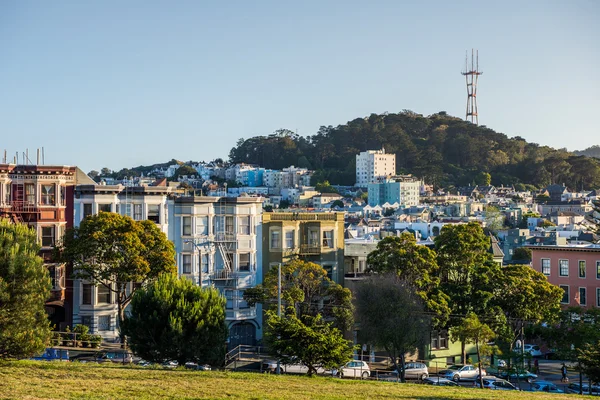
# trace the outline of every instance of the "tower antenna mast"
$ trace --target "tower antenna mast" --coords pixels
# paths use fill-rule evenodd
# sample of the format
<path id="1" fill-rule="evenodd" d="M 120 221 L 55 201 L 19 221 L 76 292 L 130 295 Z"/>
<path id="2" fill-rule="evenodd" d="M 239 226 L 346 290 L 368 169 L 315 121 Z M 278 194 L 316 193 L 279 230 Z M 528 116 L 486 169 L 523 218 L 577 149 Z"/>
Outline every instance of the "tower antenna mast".
<path id="1" fill-rule="evenodd" d="M 478 50 L 475 52 L 472 48 L 471 61 L 470 69 L 468 63 L 468 56 L 466 51 L 465 58 L 465 70 L 461 74 L 465 76 L 466 81 L 467 93 L 466 120 L 478 125 L 477 91 L 478 76 L 484 74 L 479 70 L 478 63 Z"/>

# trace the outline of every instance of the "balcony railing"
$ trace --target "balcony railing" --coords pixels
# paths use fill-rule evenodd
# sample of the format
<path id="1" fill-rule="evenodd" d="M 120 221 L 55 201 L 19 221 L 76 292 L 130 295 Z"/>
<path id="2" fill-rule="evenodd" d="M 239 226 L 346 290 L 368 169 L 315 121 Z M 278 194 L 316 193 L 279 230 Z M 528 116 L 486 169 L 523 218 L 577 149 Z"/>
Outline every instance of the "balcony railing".
<path id="1" fill-rule="evenodd" d="M 218 282 L 222 285 L 224 284 L 227 287 L 244 288 L 251 287 L 255 285 L 256 275 L 253 271 L 239 271 L 217 270 L 209 275 L 211 279 Z"/>
<path id="2" fill-rule="evenodd" d="M 236 236 L 234 233 L 224 232 L 217 232 L 214 236 L 214 241 L 223 242 L 235 242 L 236 240 Z"/>
<path id="3" fill-rule="evenodd" d="M 299 213 L 277 212 L 269 213 L 271 221 L 336 221 L 337 217 L 335 213 Z"/>
<path id="4" fill-rule="evenodd" d="M 301 246 L 300 244 L 299 254 L 302 255 L 320 255 L 321 253 L 321 247 L 317 245 L 303 244 Z"/>

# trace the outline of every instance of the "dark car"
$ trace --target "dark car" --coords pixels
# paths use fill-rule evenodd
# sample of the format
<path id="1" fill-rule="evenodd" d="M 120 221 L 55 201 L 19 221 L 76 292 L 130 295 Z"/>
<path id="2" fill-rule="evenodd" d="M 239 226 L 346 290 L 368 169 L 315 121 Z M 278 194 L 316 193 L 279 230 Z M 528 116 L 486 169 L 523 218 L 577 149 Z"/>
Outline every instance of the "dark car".
<path id="1" fill-rule="evenodd" d="M 129 352 L 125 351 L 100 351 L 93 354 L 85 353 L 80 354 L 76 356 L 72 357 L 72 361 L 85 362 L 96 362 L 101 363 L 105 362 L 122 363 L 133 363 L 133 354 Z"/>
<path id="2" fill-rule="evenodd" d="M 422 380 L 424 384 L 439 386 L 449 386 L 458 387 L 459 385 L 455 382 L 451 380 L 445 378 L 437 377 L 429 377 Z"/>
<path id="3" fill-rule="evenodd" d="M 65 349 L 48 348 L 40 355 L 36 356 L 32 358 L 32 360 L 43 361 L 70 361 L 69 356 L 69 351 Z"/>
<path id="4" fill-rule="evenodd" d="M 590 392 L 590 387 L 589 385 L 585 383 L 581 386 L 577 383 L 570 383 L 566 389 L 566 393 L 577 394 L 581 393 L 580 392 L 580 387 L 582 390 L 584 395 L 585 394 L 589 394 Z M 592 395 L 599 396 L 600 396 L 600 386 L 596 385 L 592 385 L 591 390 Z"/>

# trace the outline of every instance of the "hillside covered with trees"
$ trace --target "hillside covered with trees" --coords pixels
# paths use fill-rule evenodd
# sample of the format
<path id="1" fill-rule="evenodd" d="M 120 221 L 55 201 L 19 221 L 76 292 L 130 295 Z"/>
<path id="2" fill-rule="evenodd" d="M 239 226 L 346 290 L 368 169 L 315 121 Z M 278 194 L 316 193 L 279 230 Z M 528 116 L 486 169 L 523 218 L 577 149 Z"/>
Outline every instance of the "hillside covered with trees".
<path id="1" fill-rule="evenodd" d="M 460 186 L 474 183 L 477 176 L 482 170 L 491 174 L 491 183 L 495 185 L 526 184 L 540 188 L 552 183 L 564 183 L 572 190 L 600 188 L 600 160 L 529 142 L 518 136 L 512 138 L 484 126 L 478 126 L 442 112 L 425 117 L 409 110 L 398 113 L 373 114 L 364 118 L 358 118 L 338 127 L 322 126 L 314 136 L 302 137 L 289 130 L 279 130 L 268 136 L 258 136 L 247 139 L 240 139 L 230 152 L 230 162 L 258 164 L 266 168 L 281 169 L 291 164 L 316 170 L 315 181 L 329 180 L 332 184 L 353 185 L 355 181 L 355 155 L 362 151 L 385 148 L 387 153 L 396 153 L 397 174 L 411 173 L 438 187 Z"/>
<path id="2" fill-rule="evenodd" d="M 590 157 L 599 158 L 600 160 L 600 145 L 593 145 L 586 149 L 579 151 L 577 151 L 573 152 L 577 155 L 582 155 Z"/>

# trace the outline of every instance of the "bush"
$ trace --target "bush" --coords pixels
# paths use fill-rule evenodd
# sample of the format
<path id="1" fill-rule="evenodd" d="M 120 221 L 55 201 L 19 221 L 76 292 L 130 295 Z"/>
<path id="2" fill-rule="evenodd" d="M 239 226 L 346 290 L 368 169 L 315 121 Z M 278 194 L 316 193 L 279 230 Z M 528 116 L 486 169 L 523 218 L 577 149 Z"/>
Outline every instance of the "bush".
<path id="1" fill-rule="evenodd" d="M 99 335 L 90 335 L 90 339 L 91 345 L 93 348 L 99 348 L 101 344 L 102 340 L 102 337 Z"/>

